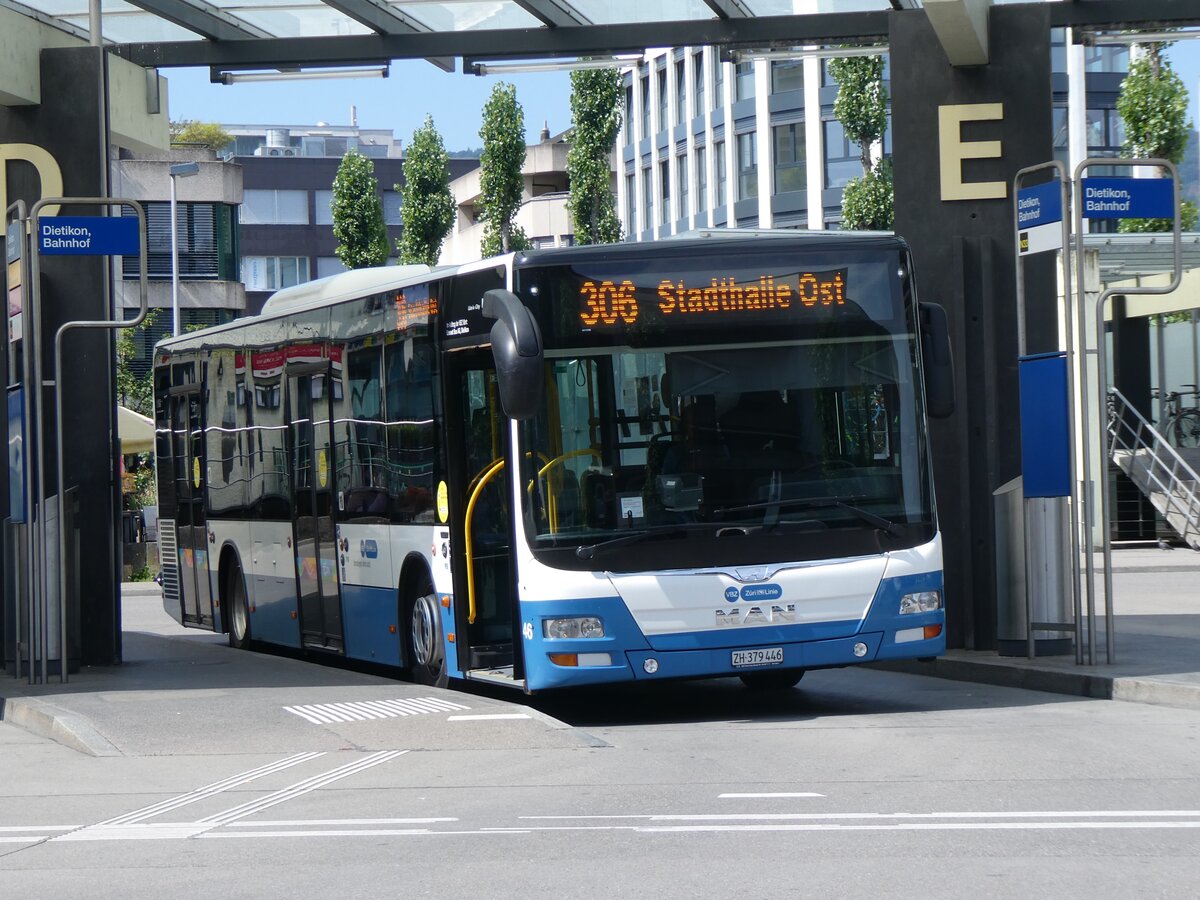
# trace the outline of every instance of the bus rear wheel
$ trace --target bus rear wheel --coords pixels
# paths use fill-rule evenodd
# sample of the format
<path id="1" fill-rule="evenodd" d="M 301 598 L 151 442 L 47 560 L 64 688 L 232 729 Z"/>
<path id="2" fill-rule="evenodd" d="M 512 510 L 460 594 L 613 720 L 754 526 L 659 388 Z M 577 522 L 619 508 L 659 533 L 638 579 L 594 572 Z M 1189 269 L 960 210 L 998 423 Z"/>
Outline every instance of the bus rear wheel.
<path id="1" fill-rule="evenodd" d="M 410 665 L 409 670 L 411 678 L 415 683 L 444 688 L 448 681 L 440 614 L 436 596 L 431 585 L 426 584 L 424 589 L 408 603 L 408 645 Z"/>
<path id="2" fill-rule="evenodd" d="M 753 690 L 783 690 L 793 688 L 802 678 L 807 670 L 801 669 L 777 669 L 749 672 L 743 673 L 739 676 L 745 686 Z"/>
<path id="3" fill-rule="evenodd" d="M 226 605 L 229 618 L 228 631 L 230 646 L 236 649 L 247 649 L 251 642 L 249 611 L 244 580 L 240 567 L 235 566 L 229 574 Z"/>

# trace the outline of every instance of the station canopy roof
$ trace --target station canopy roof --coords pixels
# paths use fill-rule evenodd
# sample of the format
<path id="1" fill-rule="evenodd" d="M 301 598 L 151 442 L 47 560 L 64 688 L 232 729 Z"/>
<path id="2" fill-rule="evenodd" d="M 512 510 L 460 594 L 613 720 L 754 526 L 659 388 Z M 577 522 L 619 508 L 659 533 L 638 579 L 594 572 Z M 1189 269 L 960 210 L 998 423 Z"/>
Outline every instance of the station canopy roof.
<path id="1" fill-rule="evenodd" d="M 716 45 L 732 49 L 777 48 L 810 44 L 865 43 L 886 40 L 889 10 L 921 7 L 958 8 L 964 17 L 975 0 L 770 0 L 101 0 L 103 41 L 142 66 L 212 66 L 230 69 L 272 66 L 327 66 L 358 63 L 385 63 L 393 59 L 425 58 L 449 70 L 460 57 L 465 71 L 477 60 L 558 59 L 636 52 L 655 46 Z M 1050 7 L 1051 24 L 1093 28 L 1180 24 L 1197 16 L 1192 0 L 1041 0 Z M 89 0 L 0 0 L 1 5 L 87 38 L 89 25 Z"/>

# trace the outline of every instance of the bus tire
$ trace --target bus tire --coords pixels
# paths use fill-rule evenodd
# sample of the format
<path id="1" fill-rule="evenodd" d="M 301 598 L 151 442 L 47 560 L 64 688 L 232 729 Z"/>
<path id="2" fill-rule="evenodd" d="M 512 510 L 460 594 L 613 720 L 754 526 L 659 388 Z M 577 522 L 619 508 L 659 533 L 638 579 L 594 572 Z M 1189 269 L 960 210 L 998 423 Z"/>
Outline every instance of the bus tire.
<path id="1" fill-rule="evenodd" d="M 414 683 L 438 687 L 447 687 L 448 677 L 445 659 L 445 648 L 437 596 L 431 585 L 426 580 L 406 603 L 406 628 L 410 678 Z"/>
<path id="2" fill-rule="evenodd" d="M 251 642 L 251 631 L 249 609 L 244 580 L 240 566 L 234 565 L 228 576 L 225 602 L 229 617 L 228 626 L 229 645 L 236 649 L 249 649 Z"/>
<path id="3" fill-rule="evenodd" d="M 777 669 L 748 672 L 742 673 L 739 677 L 747 688 L 754 690 L 783 690 L 793 688 L 802 678 L 807 670 L 801 669 Z"/>

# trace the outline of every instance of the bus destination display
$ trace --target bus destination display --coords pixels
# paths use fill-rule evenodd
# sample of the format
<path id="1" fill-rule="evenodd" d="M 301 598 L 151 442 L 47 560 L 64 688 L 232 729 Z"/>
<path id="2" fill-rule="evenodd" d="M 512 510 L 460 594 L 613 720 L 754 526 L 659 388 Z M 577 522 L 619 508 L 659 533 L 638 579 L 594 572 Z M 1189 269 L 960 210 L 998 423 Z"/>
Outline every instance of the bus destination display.
<path id="1" fill-rule="evenodd" d="M 579 287 L 579 319 L 583 331 L 599 330 L 655 322 L 666 326 L 674 321 L 696 324 L 703 322 L 762 322 L 782 317 L 794 320 L 796 311 L 844 306 L 847 302 L 847 269 L 822 272 L 803 272 L 785 276 L 763 274 L 752 280 L 740 279 L 728 275 L 691 273 L 686 278 L 662 279 L 651 297 L 631 280 L 584 280 Z"/>

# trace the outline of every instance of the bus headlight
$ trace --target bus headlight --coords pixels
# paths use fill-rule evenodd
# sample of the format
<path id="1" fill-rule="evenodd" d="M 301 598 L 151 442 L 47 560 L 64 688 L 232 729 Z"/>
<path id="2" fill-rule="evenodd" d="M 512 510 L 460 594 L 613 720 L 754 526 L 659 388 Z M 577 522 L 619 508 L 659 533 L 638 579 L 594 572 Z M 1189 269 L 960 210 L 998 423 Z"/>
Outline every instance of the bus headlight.
<path id="1" fill-rule="evenodd" d="M 900 602 L 900 614 L 911 614 L 935 611 L 942 607 L 940 591 L 922 591 L 902 595 Z"/>
<path id="2" fill-rule="evenodd" d="M 586 617 L 554 618 L 543 619 L 543 634 L 548 639 L 557 639 L 604 638 L 605 634 L 602 620 L 597 617 L 584 616 Z"/>

